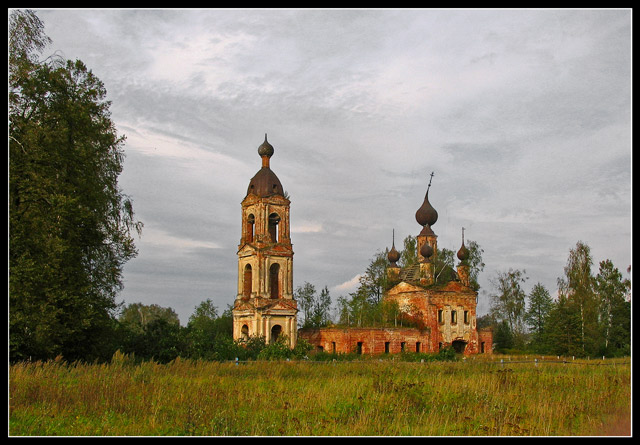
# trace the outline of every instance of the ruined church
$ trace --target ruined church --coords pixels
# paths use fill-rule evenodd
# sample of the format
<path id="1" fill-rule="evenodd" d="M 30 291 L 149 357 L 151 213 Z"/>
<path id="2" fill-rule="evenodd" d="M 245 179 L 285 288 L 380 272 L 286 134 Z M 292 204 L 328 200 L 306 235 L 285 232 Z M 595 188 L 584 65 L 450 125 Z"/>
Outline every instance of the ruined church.
<path id="1" fill-rule="evenodd" d="M 476 325 L 477 292 L 471 287 L 468 262 L 469 252 L 464 243 L 464 231 L 461 246 L 457 253 L 459 263 L 456 270 L 451 270 L 444 280 L 436 280 L 435 262 L 437 254 L 437 237 L 432 228 L 439 216 L 428 200 L 430 182 L 423 202 L 414 216 L 422 229 L 416 238 L 418 263 L 402 268 L 397 265 L 400 255 L 393 242 L 388 254 L 387 274 L 392 287 L 386 291 L 384 298 L 396 302 L 400 311 L 413 320 L 416 327 L 330 327 L 315 329 L 297 329 L 297 303 L 293 297 L 293 253 L 289 227 L 290 203 L 278 178 L 270 168 L 270 159 L 275 149 L 266 139 L 257 149 L 262 161 L 262 167 L 250 181 L 246 196 L 242 202 L 242 233 L 238 253 L 238 291 L 233 309 L 233 338 L 237 340 L 261 335 L 269 343 L 284 335 L 290 347 L 294 347 L 298 338 L 303 338 L 318 351 L 373 354 L 408 352 L 436 352 L 449 345 L 462 354 L 492 353 L 492 333 L 490 329 L 478 329 Z"/>

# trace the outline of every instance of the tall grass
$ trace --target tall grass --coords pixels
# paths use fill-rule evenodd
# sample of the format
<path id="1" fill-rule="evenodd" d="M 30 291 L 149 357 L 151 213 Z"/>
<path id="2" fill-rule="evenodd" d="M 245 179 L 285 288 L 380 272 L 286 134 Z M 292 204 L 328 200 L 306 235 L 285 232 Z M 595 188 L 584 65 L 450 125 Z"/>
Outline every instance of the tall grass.
<path id="1" fill-rule="evenodd" d="M 502 365 L 479 360 L 460 362 L 398 362 L 370 360 L 359 362 L 250 362 L 242 364 L 176 360 L 166 365 L 149 362 L 134 365 L 127 357 L 116 356 L 111 364 L 68 364 L 59 360 L 42 363 L 21 363 L 10 366 L 10 435 L 135 436 L 175 435 L 236 436 L 259 435 L 393 436 L 398 435 L 430 436 L 453 435 L 605 435 L 613 417 L 630 416 L 630 366 L 626 364 L 601 366 L 553 363 L 506 363 Z"/>

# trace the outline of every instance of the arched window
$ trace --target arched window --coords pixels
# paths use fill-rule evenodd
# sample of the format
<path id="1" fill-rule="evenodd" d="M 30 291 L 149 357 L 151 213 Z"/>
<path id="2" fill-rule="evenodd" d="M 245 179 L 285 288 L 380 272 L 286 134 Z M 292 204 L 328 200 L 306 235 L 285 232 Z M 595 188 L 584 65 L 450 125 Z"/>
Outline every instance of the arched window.
<path id="1" fill-rule="evenodd" d="M 279 280 L 279 264 L 275 263 L 270 266 L 269 274 L 270 296 L 272 299 L 276 299 L 280 297 Z"/>
<path id="2" fill-rule="evenodd" d="M 275 343 L 278 339 L 282 331 L 282 327 L 279 325 L 274 325 L 271 330 L 271 340 L 270 338 L 271 343 Z"/>
<path id="3" fill-rule="evenodd" d="M 243 296 L 248 298 L 251 296 L 252 288 L 252 270 L 251 265 L 247 264 L 244 269 L 243 282 Z"/>
<path id="4" fill-rule="evenodd" d="M 246 236 L 247 242 L 253 242 L 255 231 L 255 218 L 253 214 L 249 214 L 247 218 L 246 227 Z"/>
<path id="5" fill-rule="evenodd" d="M 279 227 L 280 218 L 278 214 L 277 213 L 273 213 L 269 215 L 268 222 L 268 229 L 272 242 L 278 242 L 279 240 L 278 225 Z"/>
<path id="6" fill-rule="evenodd" d="M 247 325 L 243 325 L 241 329 L 241 338 L 244 340 L 248 340 L 249 338 L 249 329 Z"/>

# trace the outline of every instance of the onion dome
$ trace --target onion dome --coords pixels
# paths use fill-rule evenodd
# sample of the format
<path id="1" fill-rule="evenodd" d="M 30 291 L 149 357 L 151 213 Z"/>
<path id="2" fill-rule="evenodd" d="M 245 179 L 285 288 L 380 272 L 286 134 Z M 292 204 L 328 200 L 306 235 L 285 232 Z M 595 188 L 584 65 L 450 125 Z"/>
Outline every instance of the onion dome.
<path id="1" fill-rule="evenodd" d="M 464 242 L 461 247 L 457 253 L 457 256 L 460 261 L 464 261 L 468 259 L 470 254 L 469 250 L 465 247 Z"/>
<path id="2" fill-rule="evenodd" d="M 422 206 L 417 210 L 415 216 L 418 223 L 423 226 L 431 226 L 435 224 L 438 218 L 438 212 L 433 208 L 428 199 L 428 189 L 427 191 Z"/>
<path id="3" fill-rule="evenodd" d="M 425 242 L 420 249 L 420 254 L 429 262 L 429 258 L 433 255 L 434 251 L 431 245 L 427 242 Z"/>
<path id="4" fill-rule="evenodd" d="M 392 241 L 392 247 L 387 256 L 389 261 L 393 267 L 397 267 L 396 262 L 400 259 L 400 255 L 398 251 L 396 250 L 394 242 L 394 238 Z"/>
<path id="5" fill-rule="evenodd" d="M 246 195 L 253 194 L 259 197 L 265 197 L 273 195 L 279 195 L 284 196 L 284 190 L 280 181 L 273 171 L 269 168 L 269 158 L 273 155 L 274 151 L 273 146 L 267 141 L 267 137 L 265 133 L 265 141 L 258 147 L 258 153 L 262 158 L 262 167 L 254 176 L 251 180 Z"/>
<path id="6" fill-rule="evenodd" d="M 258 147 L 258 153 L 261 157 L 265 156 L 269 158 L 274 154 L 274 149 L 272 145 L 267 141 L 267 135 L 265 132 L 265 139 L 263 143 Z"/>
<path id="7" fill-rule="evenodd" d="M 464 228 L 462 228 L 462 245 L 458 252 L 457 251 L 457 256 L 460 261 L 464 261 L 468 259 L 470 254 L 469 250 L 465 247 L 464 240 Z"/>

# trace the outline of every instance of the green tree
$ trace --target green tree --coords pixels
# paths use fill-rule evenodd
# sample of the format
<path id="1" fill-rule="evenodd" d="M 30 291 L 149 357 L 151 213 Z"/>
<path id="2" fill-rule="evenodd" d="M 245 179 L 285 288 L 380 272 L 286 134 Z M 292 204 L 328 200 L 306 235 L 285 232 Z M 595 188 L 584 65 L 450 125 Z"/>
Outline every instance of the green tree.
<path id="1" fill-rule="evenodd" d="M 312 314 L 316 298 L 316 290 L 314 285 L 306 281 L 302 286 L 298 286 L 294 292 L 294 298 L 297 302 L 300 309 L 303 315 L 302 326 L 303 328 L 310 327 L 312 320 Z"/>
<path id="2" fill-rule="evenodd" d="M 60 354 L 69 360 L 83 359 L 90 360 L 110 358 L 107 338 L 114 328 L 115 296 L 122 287 L 122 266 L 137 254 L 132 236 L 133 231 L 141 232 L 142 224 L 134 220 L 131 200 L 119 189 L 117 179 L 122 169 L 124 138 L 117 135 L 110 113 L 104 85 L 81 61 L 62 61 L 55 57 L 38 63 L 38 55 L 50 40 L 43 34 L 43 24 L 32 11 L 13 10 L 10 17 L 9 163 L 9 297 L 10 359 L 48 359 Z"/>
<path id="3" fill-rule="evenodd" d="M 525 301 L 526 295 L 521 285 L 529 278 L 525 276 L 525 271 L 509 269 L 507 272 L 497 272 L 496 278 L 491 280 L 491 282 L 497 292 L 490 296 L 491 300 L 491 313 L 495 320 L 499 322 L 506 321 L 512 334 L 513 334 L 515 346 L 519 347 L 523 346 L 524 338 L 524 320 L 526 305 Z"/>
<path id="4" fill-rule="evenodd" d="M 140 303 L 131 303 L 124 308 L 119 318 L 119 337 L 120 343 L 118 347 L 123 353 L 134 355 L 137 359 L 154 360 L 162 363 L 166 363 L 178 357 L 186 355 L 186 348 L 185 331 L 180 325 L 179 319 L 173 308 L 163 307 L 155 304 L 147 305 Z"/>
<path id="5" fill-rule="evenodd" d="M 157 320 L 164 320 L 169 324 L 180 325 L 179 317 L 173 309 L 169 307 L 162 307 L 156 304 L 147 305 L 139 303 L 132 303 L 124 307 L 119 317 L 119 322 L 127 327 L 131 332 L 141 333 L 146 326 Z"/>
<path id="6" fill-rule="evenodd" d="M 456 275 L 454 262 L 455 252 L 446 248 L 440 249 L 438 249 L 434 264 L 434 281 L 439 284 L 448 282 L 454 279 Z"/>
<path id="7" fill-rule="evenodd" d="M 577 306 L 570 301 L 565 294 L 559 294 L 557 302 L 555 302 L 549 314 L 544 329 L 544 339 L 546 346 L 546 350 L 554 354 L 566 356 L 579 356 L 583 355 L 582 343 L 580 335 L 580 314 Z"/>
<path id="8" fill-rule="evenodd" d="M 418 262 L 417 247 L 417 241 L 415 237 L 408 235 L 403 242 L 404 247 L 400 255 L 400 259 L 398 264 L 401 268 L 408 267 Z"/>
<path id="9" fill-rule="evenodd" d="M 543 352 L 544 348 L 543 344 L 544 340 L 544 329 L 548 317 L 553 305 L 553 300 L 548 291 L 541 283 L 537 283 L 530 292 L 529 297 L 529 306 L 524 318 L 531 331 L 532 335 L 531 342 L 534 350 Z"/>
<path id="10" fill-rule="evenodd" d="M 599 338 L 598 325 L 598 303 L 595 291 L 595 280 L 591 271 L 593 263 L 589 246 L 579 240 L 575 248 L 570 250 L 569 256 L 564 270 L 565 276 L 558 279 L 558 291 L 560 295 L 566 296 L 569 305 L 574 305 L 579 315 L 579 336 L 581 344 L 581 354 L 586 355 L 597 354 Z"/>
<path id="11" fill-rule="evenodd" d="M 469 251 L 469 258 L 466 260 L 469 266 L 469 276 L 472 289 L 476 291 L 480 290 L 480 286 L 478 281 L 479 275 L 484 269 L 485 265 L 482 258 L 484 251 L 476 241 L 469 240 L 467 243 L 467 247 Z"/>
<path id="12" fill-rule="evenodd" d="M 622 275 L 618 269 L 614 267 L 613 263 L 608 259 L 600 262 L 598 274 L 595 278 L 595 290 L 598 297 L 601 332 L 603 343 L 603 353 L 610 355 L 616 355 L 630 350 L 630 303 L 626 301 L 630 293 L 631 282 L 627 279 L 623 279 Z"/>
<path id="13" fill-rule="evenodd" d="M 330 317 L 331 301 L 330 293 L 326 285 L 321 291 L 320 294 L 316 299 L 314 303 L 312 311 L 311 324 L 312 327 L 323 327 L 328 325 L 331 321 Z"/>
<path id="14" fill-rule="evenodd" d="M 387 270 L 388 262 L 388 251 L 383 251 L 375 254 L 364 273 L 359 280 L 360 291 L 367 295 L 367 298 L 372 305 L 377 305 L 381 301 L 388 282 Z"/>
<path id="15" fill-rule="evenodd" d="M 495 345 L 494 345 L 497 352 L 504 353 L 509 349 L 512 349 L 515 345 L 513 332 L 507 320 L 503 320 L 497 324 L 493 341 Z"/>
<path id="16" fill-rule="evenodd" d="M 230 306 L 220 317 L 211 299 L 207 299 L 198 305 L 189 319 L 186 330 L 187 355 L 191 358 L 198 359 L 217 360 L 232 359 L 229 354 L 233 349 L 230 345 L 230 339 L 232 343 L 233 327 L 232 309 Z"/>

